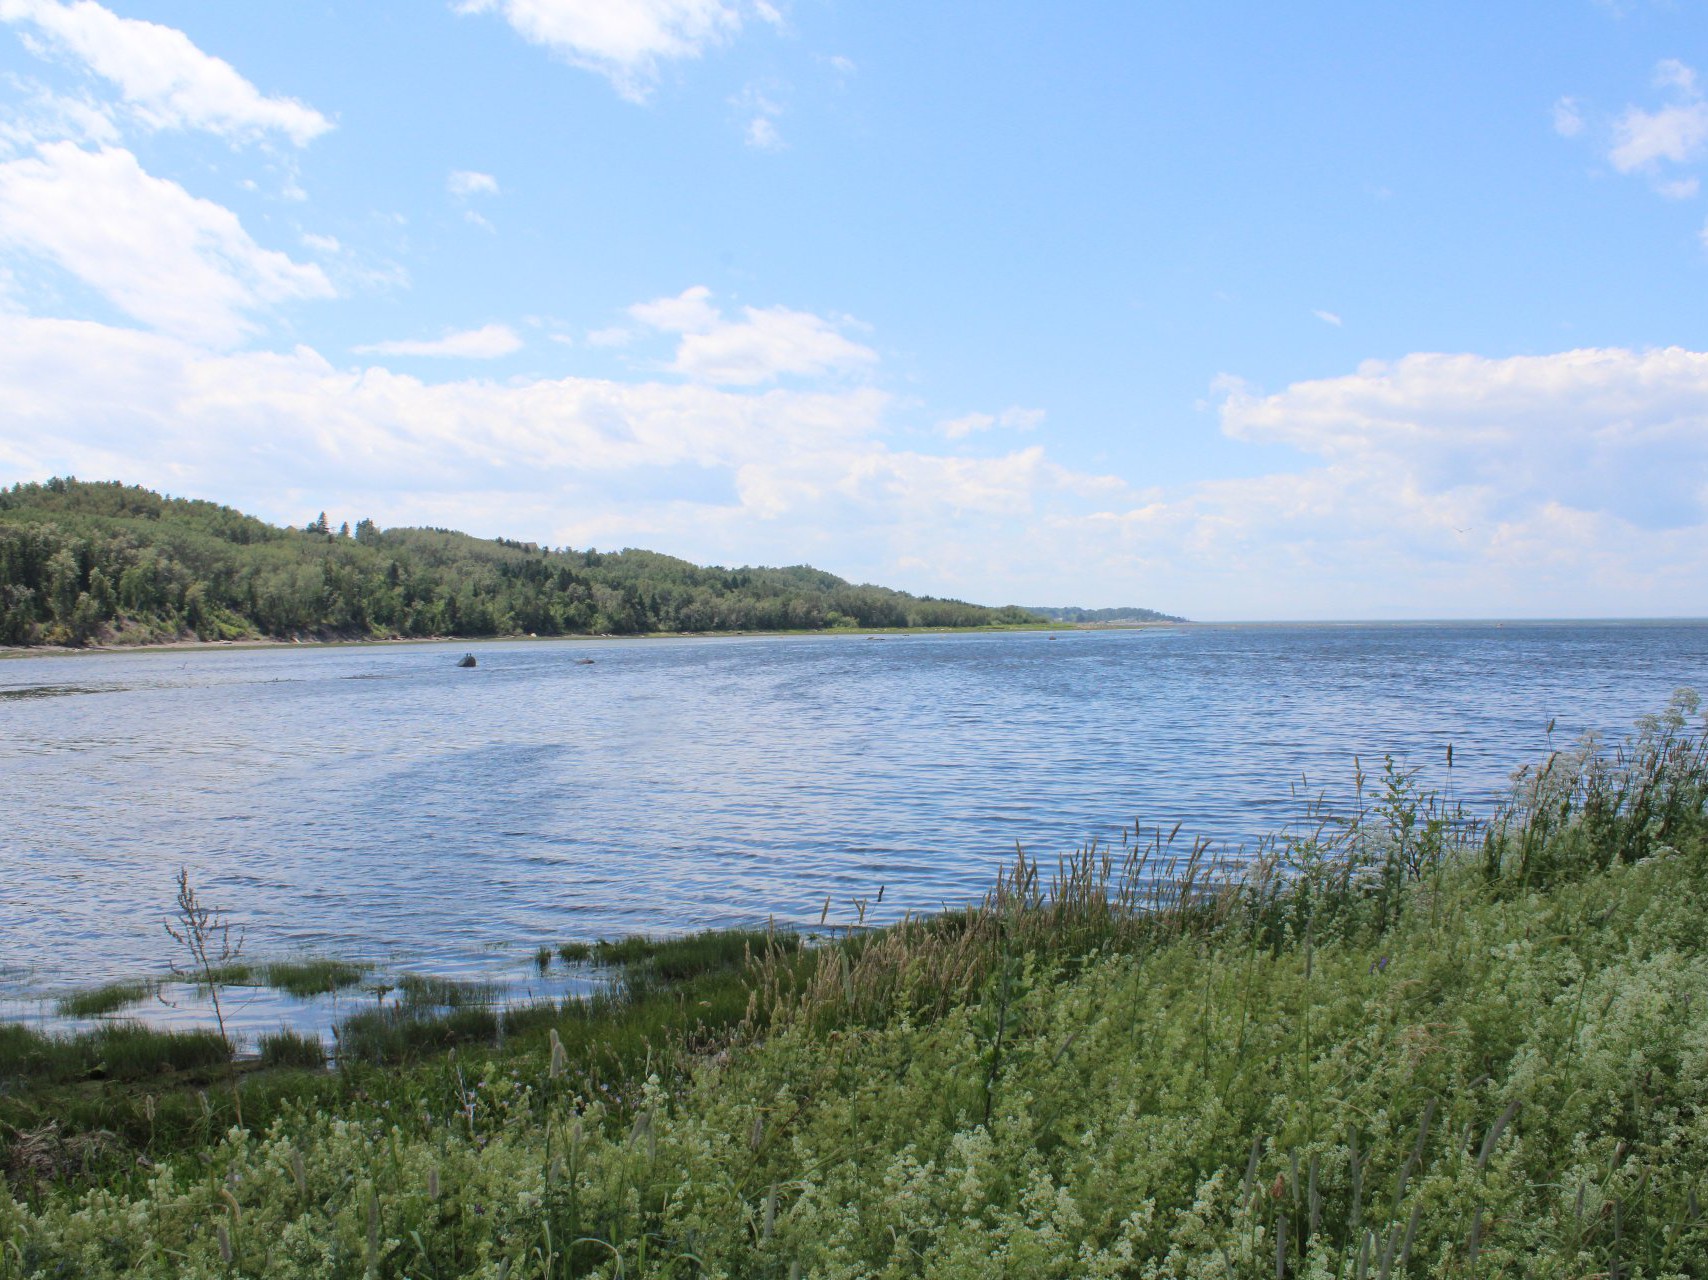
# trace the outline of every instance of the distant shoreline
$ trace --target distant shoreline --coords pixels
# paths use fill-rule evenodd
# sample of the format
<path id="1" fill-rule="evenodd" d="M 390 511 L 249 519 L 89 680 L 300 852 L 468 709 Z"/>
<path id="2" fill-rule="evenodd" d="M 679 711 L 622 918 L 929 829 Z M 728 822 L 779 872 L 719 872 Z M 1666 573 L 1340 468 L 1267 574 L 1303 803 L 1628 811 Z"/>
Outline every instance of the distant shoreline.
<path id="1" fill-rule="evenodd" d="M 577 633 L 545 636 L 525 633 L 491 636 L 450 636 L 291 640 L 264 638 L 223 641 L 186 640 L 81 646 L 0 646 L 0 660 L 33 657 L 162 652 L 240 651 L 253 650 L 576 641 L 630 641 L 691 638 L 844 637 L 938 634 L 945 635 L 1029 632 L 1124 631 L 1164 629 L 1193 624 L 1169 622 L 1008 624 L 967 627 L 860 628 L 800 630 L 654 632 L 625 634 L 607 633 Z"/>

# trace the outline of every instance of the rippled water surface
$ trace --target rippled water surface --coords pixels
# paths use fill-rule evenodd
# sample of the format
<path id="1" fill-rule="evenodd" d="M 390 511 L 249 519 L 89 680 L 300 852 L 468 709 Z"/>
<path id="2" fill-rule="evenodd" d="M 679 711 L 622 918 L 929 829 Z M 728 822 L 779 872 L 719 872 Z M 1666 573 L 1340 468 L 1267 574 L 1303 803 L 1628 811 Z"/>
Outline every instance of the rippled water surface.
<path id="1" fill-rule="evenodd" d="M 455 667 L 466 644 L 26 657 L 0 663 L 0 995 L 56 990 L 162 968 L 173 947 L 163 930 L 178 866 L 245 925 L 250 955 L 312 950 L 459 974 L 515 967 L 540 943 L 753 922 L 816 924 L 828 896 L 833 920 L 884 885 L 883 915 L 974 899 L 1016 844 L 1050 855 L 1141 820 L 1241 845 L 1300 814 L 1290 783 L 1343 793 L 1359 754 L 1369 770 L 1389 751 L 1444 787 L 1446 746 L 1454 744 L 1453 793 L 1485 808 L 1513 768 L 1560 744 L 1591 728 L 1618 736 L 1682 685 L 1708 686 L 1708 624 L 1218 626 L 1064 633 L 537 642 L 476 645 L 477 669 Z"/>

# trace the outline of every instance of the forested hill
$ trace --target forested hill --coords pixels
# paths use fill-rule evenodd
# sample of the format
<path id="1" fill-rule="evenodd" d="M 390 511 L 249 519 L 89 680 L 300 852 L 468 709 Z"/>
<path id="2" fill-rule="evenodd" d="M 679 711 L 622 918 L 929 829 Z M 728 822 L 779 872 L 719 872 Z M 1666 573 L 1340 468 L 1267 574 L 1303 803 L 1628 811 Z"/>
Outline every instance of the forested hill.
<path id="1" fill-rule="evenodd" d="M 810 567 L 722 569 L 642 550 L 614 552 L 559 550 L 429 528 L 327 527 L 323 516 L 302 529 L 280 528 L 215 503 L 170 498 L 140 487 L 66 479 L 0 488 L 0 645 L 148 643 L 182 639 L 425 637 L 900 627 L 958 627 L 1039 622 L 1037 616 L 1014 606 L 996 609 L 851 583 Z"/>

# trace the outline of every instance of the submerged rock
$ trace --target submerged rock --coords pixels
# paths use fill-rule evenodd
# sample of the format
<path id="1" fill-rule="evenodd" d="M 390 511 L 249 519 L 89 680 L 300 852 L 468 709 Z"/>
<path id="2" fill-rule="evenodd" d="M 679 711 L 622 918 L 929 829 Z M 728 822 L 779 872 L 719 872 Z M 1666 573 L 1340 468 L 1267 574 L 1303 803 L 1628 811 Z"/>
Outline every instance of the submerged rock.
<path id="1" fill-rule="evenodd" d="M 455 664 L 460 668 L 473 668 L 477 666 L 477 661 L 475 657 L 472 653 L 467 653 Z"/>

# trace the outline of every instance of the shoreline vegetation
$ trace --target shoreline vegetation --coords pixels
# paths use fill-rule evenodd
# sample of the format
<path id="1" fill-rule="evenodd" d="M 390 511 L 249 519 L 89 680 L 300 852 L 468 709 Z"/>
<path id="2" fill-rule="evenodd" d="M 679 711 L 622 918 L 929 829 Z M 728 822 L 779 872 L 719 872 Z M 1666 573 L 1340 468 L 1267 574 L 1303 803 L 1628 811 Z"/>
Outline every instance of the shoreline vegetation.
<path id="1" fill-rule="evenodd" d="M 140 487 L 64 478 L 0 488 L 0 648 L 136 647 L 161 644 L 505 638 L 1045 627 L 1050 620 L 1019 606 L 988 607 L 847 581 L 809 566 L 709 568 L 650 551 L 553 548 L 505 539 L 480 539 L 446 529 L 380 528 L 368 519 L 332 530 L 323 514 L 299 528 L 280 528 L 215 503 L 171 498 Z"/>
<path id="2" fill-rule="evenodd" d="M 1352 813 L 1311 813 L 1233 875 L 1200 843 L 1149 830 L 1042 865 L 1021 855 L 979 906 L 872 929 L 849 927 L 815 946 L 765 930 L 610 946 L 623 980 L 591 998 L 495 1011 L 423 979 L 417 998 L 344 1025 L 332 1047 L 276 1036 L 227 1088 L 228 1048 L 206 1031 L 150 1040 L 117 1024 L 82 1042 L 0 1025 L 0 1276 L 535 1277 L 1342 1277 L 1699 1276 L 1708 1273 L 1708 912 L 1708 750 L 1695 696 L 1683 692 L 1614 751 L 1587 742 L 1523 769 L 1499 814 L 1472 820 L 1392 763 L 1361 783 Z M 567 942 L 542 962 L 584 963 L 594 952 Z"/>

